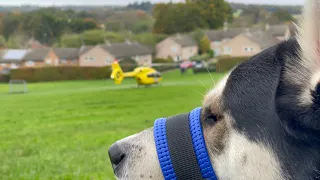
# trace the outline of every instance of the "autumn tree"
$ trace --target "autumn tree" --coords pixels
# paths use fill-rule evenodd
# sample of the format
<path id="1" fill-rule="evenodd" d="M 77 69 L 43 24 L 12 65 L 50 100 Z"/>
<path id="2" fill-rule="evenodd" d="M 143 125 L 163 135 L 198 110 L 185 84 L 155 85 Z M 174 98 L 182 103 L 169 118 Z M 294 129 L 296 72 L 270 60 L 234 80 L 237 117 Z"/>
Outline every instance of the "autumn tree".
<path id="1" fill-rule="evenodd" d="M 198 28 L 206 28 L 209 26 L 208 25 L 202 17 L 201 18 L 200 11 L 201 9 L 197 6 L 192 5 L 194 4 L 188 3 L 169 3 L 167 4 L 159 4 L 155 5 L 153 15 L 156 20 L 154 26 L 153 31 L 154 33 L 165 34 L 173 34 L 179 32 L 189 32 L 194 30 Z"/>
<path id="2" fill-rule="evenodd" d="M 201 0 L 186 0 L 187 4 L 191 4 L 194 6 L 198 6 L 201 10 L 200 14 L 203 19 L 204 19 L 211 29 L 216 29 L 222 27 L 223 27 L 225 21 L 231 22 L 233 18 L 232 11 L 232 9 L 228 2 L 224 0 L 205 0 L 207 1 Z"/>
<path id="3" fill-rule="evenodd" d="M 59 46 L 64 47 L 71 47 L 76 48 L 81 47 L 82 43 L 82 41 L 80 35 L 76 34 L 66 34 L 61 37 L 61 45 Z"/>
<path id="4" fill-rule="evenodd" d="M 208 51 L 212 48 L 210 46 L 210 42 L 209 38 L 205 35 L 200 41 L 199 44 L 200 54 L 204 54 L 209 52 Z"/>

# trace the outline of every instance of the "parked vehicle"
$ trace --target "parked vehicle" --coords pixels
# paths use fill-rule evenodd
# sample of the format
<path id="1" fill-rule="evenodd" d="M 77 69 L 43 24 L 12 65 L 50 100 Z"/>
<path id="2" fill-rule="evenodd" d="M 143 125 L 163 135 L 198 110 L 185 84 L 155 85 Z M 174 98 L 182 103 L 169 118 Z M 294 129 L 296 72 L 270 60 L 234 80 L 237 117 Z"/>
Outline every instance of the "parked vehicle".
<path id="1" fill-rule="evenodd" d="M 191 61 L 185 61 L 180 64 L 180 68 L 187 69 L 188 68 L 192 68 L 193 66 L 193 62 Z"/>
<path id="2" fill-rule="evenodd" d="M 203 72 L 216 72 L 216 67 L 214 63 L 211 63 L 209 64 L 204 61 L 195 61 L 193 66 L 193 70 L 194 74 L 200 73 Z"/>

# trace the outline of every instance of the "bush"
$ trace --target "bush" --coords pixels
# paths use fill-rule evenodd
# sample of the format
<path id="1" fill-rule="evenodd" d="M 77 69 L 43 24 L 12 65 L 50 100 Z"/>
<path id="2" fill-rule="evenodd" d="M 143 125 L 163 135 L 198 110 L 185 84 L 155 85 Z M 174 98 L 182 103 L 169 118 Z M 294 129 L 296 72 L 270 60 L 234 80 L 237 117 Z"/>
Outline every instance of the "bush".
<path id="1" fill-rule="evenodd" d="M 10 76 L 5 74 L 0 74 L 0 82 L 5 82 L 5 83 L 9 82 L 10 78 Z"/>
<path id="2" fill-rule="evenodd" d="M 240 64 L 245 61 L 249 59 L 249 57 L 223 57 L 219 58 L 216 64 L 217 73 L 218 72 L 225 72 L 230 70 L 239 64 Z"/>
<path id="3" fill-rule="evenodd" d="M 153 61 L 153 63 L 174 63 L 173 59 L 170 57 L 166 59 L 160 58 L 155 58 Z"/>
<path id="4" fill-rule="evenodd" d="M 171 65 L 167 64 L 169 65 L 157 66 L 158 67 L 153 67 L 154 69 L 160 72 L 165 72 L 165 71 L 177 69 L 179 66 L 174 64 L 169 64 Z"/>
<path id="5" fill-rule="evenodd" d="M 197 55 L 190 58 L 191 61 L 206 61 L 210 59 L 210 55 L 208 54 L 204 54 L 200 55 Z"/>
<path id="6" fill-rule="evenodd" d="M 215 56 L 215 52 L 211 49 L 209 50 L 208 51 L 209 58 L 213 58 Z"/>
<path id="7" fill-rule="evenodd" d="M 42 68 L 23 68 L 19 69 L 11 70 L 10 79 L 20 79 L 25 80 L 28 82 L 40 82 L 52 81 L 75 80 L 84 80 L 101 79 L 105 79 L 110 77 L 111 73 L 111 68 L 109 67 L 46 67 Z"/>

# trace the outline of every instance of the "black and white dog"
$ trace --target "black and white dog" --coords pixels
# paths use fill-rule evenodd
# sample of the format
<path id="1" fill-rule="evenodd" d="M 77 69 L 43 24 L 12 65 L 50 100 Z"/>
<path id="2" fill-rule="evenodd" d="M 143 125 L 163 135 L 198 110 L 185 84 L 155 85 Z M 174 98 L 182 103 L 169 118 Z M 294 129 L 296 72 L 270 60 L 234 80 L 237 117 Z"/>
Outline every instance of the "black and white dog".
<path id="1" fill-rule="evenodd" d="M 289 179 L 304 180 L 320 179 L 320 18 L 320 0 L 307 0 L 304 7 L 303 15 L 297 27 L 298 32 L 296 37 L 285 41 L 258 54 L 231 71 L 214 89 L 207 94 L 203 102 L 201 119 L 203 132 L 211 162 L 219 180 L 285 180 Z M 117 161 L 113 161 L 115 167 L 115 173 L 118 179 L 152 179 L 157 180 L 164 179 L 159 164 L 153 136 L 153 129 L 151 128 L 140 133 L 116 142 L 118 153 Z"/>

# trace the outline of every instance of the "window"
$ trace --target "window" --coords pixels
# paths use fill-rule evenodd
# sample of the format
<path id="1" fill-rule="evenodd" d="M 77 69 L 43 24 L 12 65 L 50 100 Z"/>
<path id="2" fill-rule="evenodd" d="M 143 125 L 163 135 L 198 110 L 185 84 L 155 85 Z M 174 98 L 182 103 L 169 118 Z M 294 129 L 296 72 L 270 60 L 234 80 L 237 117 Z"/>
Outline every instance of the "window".
<path id="1" fill-rule="evenodd" d="M 177 52 L 178 50 L 177 46 L 172 46 L 171 49 L 172 52 Z"/>
<path id="2" fill-rule="evenodd" d="M 18 67 L 18 65 L 14 63 L 13 62 L 10 66 L 11 69 L 17 69 Z"/>
<path id="3" fill-rule="evenodd" d="M 149 74 L 146 76 L 148 77 L 152 78 L 150 77 L 155 78 L 160 78 L 161 76 L 161 74 L 159 73 L 155 73 L 157 72 Z"/>
<path id="4" fill-rule="evenodd" d="M 48 64 L 51 64 L 52 63 L 50 58 L 45 61 L 47 65 Z"/>
<path id="5" fill-rule="evenodd" d="M 112 63 L 112 59 L 108 56 L 106 59 L 106 64 L 108 65 Z"/>
<path id="6" fill-rule="evenodd" d="M 232 48 L 228 47 L 224 47 L 224 53 L 227 54 L 231 54 L 232 50 Z"/>
<path id="7" fill-rule="evenodd" d="M 85 60 L 88 61 L 95 61 L 95 58 L 93 57 L 85 57 Z"/>
<path id="8" fill-rule="evenodd" d="M 246 52 L 251 52 L 255 50 L 251 47 L 245 47 L 244 50 Z"/>
<path id="9" fill-rule="evenodd" d="M 67 64 L 67 60 L 65 59 L 61 59 L 60 62 L 60 64 Z"/>
<path id="10" fill-rule="evenodd" d="M 26 66 L 30 67 L 35 65 L 36 64 L 32 61 L 27 61 L 26 64 Z"/>

